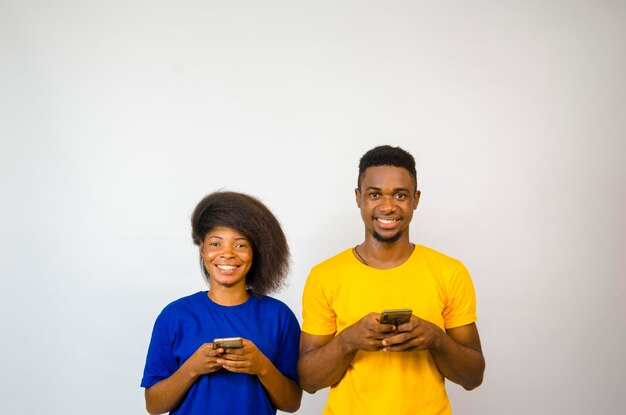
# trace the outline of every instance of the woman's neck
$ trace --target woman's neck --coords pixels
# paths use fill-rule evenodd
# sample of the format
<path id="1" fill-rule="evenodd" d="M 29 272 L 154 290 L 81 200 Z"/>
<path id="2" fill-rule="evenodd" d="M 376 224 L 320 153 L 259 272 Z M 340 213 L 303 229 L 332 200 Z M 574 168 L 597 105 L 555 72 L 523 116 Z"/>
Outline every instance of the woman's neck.
<path id="1" fill-rule="evenodd" d="M 219 286 L 214 289 L 212 287 L 208 293 L 208 297 L 214 302 L 220 305 L 228 306 L 232 306 L 242 304 L 247 301 L 250 295 L 245 289 L 235 289 L 220 287 Z"/>

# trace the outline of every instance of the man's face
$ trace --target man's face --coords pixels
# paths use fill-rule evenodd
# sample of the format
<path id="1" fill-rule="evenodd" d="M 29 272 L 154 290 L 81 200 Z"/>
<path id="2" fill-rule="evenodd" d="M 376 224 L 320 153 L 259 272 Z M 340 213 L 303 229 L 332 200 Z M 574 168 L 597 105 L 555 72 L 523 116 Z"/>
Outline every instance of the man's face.
<path id="1" fill-rule="evenodd" d="M 367 232 L 373 235 L 378 241 L 391 243 L 397 241 L 408 229 L 414 211 L 418 205 L 420 192 L 415 190 L 415 184 L 408 171 L 404 168 L 392 166 L 374 166 L 366 169 L 362 177 L 360 189 L 355 189 L 356 200 Z"/>

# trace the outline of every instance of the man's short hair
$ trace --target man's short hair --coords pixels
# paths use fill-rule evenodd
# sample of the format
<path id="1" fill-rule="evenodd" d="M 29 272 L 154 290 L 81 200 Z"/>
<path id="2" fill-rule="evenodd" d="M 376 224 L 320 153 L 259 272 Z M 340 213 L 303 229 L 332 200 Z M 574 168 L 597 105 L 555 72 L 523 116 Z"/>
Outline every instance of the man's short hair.
<path id="1" fill-rule="evenodd" d="M 360 189 L 362 179 L 366 169 L 369 167 L 380 166 L 392 166 L 404 168 L 408 171 L 414 182 L 415 188 L 414 190 L 417 190 L 417 178 L 414 157 L 405 150 L 399 147 L 393 147 L 389 145 L 383 145 L 374 148 L 366 152 L 361 158 L 359 164 L 359 172 L 357 184 L 358 189 Z"/>

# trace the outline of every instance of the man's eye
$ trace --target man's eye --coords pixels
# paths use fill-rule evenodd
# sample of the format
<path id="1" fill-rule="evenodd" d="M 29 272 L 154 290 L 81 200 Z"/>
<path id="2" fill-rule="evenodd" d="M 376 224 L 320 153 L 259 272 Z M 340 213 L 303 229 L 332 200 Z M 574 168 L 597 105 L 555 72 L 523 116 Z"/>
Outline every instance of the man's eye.
<path id="1" fill-rule="evenodd" d="M 380 195 L 376 192 L 371 192 L 370 194 L 369 192 L 369 197 L 372 198 L 376 198 Z"/>
<path id="2" fill-rule="evenodd" d="M 396 194 L 396 198 L 399 200 L 403 200 L 406 199 L 407 196 L 404 194 Z"/>

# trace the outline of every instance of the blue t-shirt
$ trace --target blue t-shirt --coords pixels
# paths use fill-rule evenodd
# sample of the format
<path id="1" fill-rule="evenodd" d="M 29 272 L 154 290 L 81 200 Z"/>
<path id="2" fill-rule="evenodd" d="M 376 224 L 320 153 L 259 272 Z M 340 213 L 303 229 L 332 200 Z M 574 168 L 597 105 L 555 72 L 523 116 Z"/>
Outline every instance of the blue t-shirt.
<path id="1" fill-rule="evenodd" d="M 257 347 L 276 367 L 283 375 L 297 382 L 297 363 L 299 350 L 300 326 L 293 312 L 281 301 L 267 296 L 259 297 L 251 295 L 245 303 L 234 306 L 223 306 L 213 302 L 205 290 L 172 302 L 164 308 L 156 320 L 148 352 L 141 386 L 147 388 L 172 375 L 202 344 L 212 342 L 215 337 L 241 337 L 251 340 Z M 276 410 L 270 401 L 269 396 L 257 376 L 230 372 L 223 368 L 215 372 L 199 377 L 189 390 L 181 403 L 171 414 L 210 414 L 214 415 L 253 414 L 275 414 Z"/>

